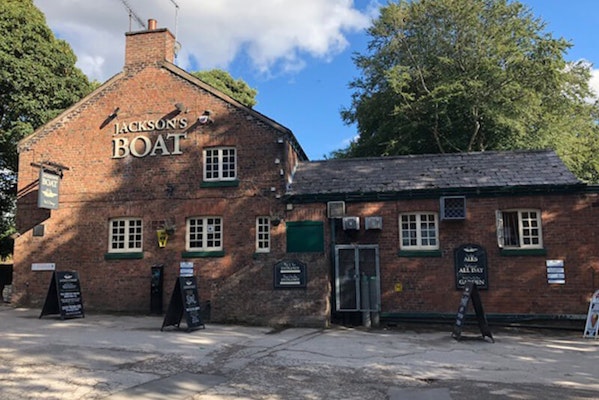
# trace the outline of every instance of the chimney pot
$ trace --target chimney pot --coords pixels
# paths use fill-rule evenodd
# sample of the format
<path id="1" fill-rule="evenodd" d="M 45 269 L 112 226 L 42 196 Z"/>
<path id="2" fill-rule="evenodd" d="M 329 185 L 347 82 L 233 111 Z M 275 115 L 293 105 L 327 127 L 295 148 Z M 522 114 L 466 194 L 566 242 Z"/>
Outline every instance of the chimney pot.
<path id="1" fill-rule="evenodd" d="M 148 22 L 148 30 L 155 30 L 157 25 L 157 21 L 154 19 L 149 19 Z"/>

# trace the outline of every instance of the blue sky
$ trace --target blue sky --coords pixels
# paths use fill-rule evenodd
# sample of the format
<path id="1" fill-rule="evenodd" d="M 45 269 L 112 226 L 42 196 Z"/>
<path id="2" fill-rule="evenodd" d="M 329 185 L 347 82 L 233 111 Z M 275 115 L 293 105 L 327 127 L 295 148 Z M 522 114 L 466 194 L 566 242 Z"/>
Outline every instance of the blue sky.
<path id="1" fill-rule="evenodd" d="M 340 118 L 340 110 L 351 105 L 351 92 L 348 87 L 349 82 L 360 74 L 352 62 L 352 53 L 364 52 L 368 39 L 364 30 L 369 24 L 378 6 L 387 1 L 362 0 L 210 0 L 125 0 L 136 16 L 145 21 L 150 18 L 158 19 L 158 27 L 166 27 L 175 33 L 182 47 L 177 60 L 178 65 L 189 71 L 212 68 L 225 68 L 234 78 L 241 78 L 258 91 L 256 110 L 292 130 L 311 160 L 321 159 L 332 151 L 345 147 L 357 133 L 355 127 L 345 125 Z M 142 29 L 134 20 L 130 22 L 127 10 L 122 0 L 34 0 L 35 5 L 45 13 L 48 24 L 57 36 L 69 42 L 78 57 L 78 66 L 91 78 L 103 82 L 122 69 L 124 57 L 124 34 L 131 26 L 133 31 Z M 599 56 L 595 42 L 599 34 L 599 0 L 520 0 L 548 24 L 546 30 L 556 37 L 564 37 L 574 45 L 565 58 L 570 61 L 587 60 L 599 69 Z M 599 70 L 593 83 L 599 93 Z"/>

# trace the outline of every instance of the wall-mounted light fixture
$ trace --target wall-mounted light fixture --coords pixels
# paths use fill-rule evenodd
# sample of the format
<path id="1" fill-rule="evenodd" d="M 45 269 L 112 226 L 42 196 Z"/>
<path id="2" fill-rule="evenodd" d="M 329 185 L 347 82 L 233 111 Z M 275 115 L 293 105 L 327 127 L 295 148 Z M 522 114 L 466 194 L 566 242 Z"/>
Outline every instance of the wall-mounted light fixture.
<path id="1" fill-rule="evenodd" d="M 113 119 L 117 117 L 120 110 L 119 106 L 118 108 L 117 106 L 112 113 L 108 116 L 109 119 Z"/>
<path id="2" fill-rule="evenodd" d="M 211 116 L 214 113 L 210 110 L 205 110 L 198 118 L 198 122 L 203 125 L 206 124 L 212 123 L 214 122 Z"/>
<path id="3" fill-rule="evenodd" d="M 175 106 L 177 110 L 181 113 L 186 113 L 190 110 L 182 103 L 176 103 Z"/>
<path id="4" fill-rule="evenodd" d="M 106 118 L 100 125 L 100 129 L 104 128 L 105 127 L 110 123 L 118 116 L 120 109 L 119 107 L 116 107 Z"/>
<path id="5" fill-rule="evenodd" d="M 159 247 L 162 248 L 166 247 L 166 245 L 168 241 L 169 236 L 165 229 L 159 229 L 155 232 L 157 233 L 157 238 Z"/>

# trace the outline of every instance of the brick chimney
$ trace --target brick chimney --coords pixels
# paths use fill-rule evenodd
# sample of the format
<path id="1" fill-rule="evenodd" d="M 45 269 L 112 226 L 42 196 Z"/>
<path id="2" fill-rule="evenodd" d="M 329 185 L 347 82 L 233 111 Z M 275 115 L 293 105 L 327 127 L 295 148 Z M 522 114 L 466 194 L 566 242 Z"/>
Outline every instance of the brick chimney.
<path id="1" fill-rule="evenodd" d="M 148 22 L 148 30 L 126 33 L 125 60 L 125 68 L 140 65 L 144 65 L 162 62 L 163 61 L 174 62 L 176 41 L 172 33 L 166 28 L 156 29 L 157 21 L 151 18 Z"/>

